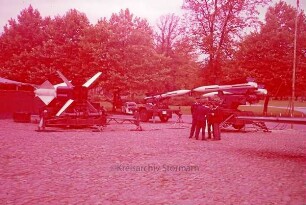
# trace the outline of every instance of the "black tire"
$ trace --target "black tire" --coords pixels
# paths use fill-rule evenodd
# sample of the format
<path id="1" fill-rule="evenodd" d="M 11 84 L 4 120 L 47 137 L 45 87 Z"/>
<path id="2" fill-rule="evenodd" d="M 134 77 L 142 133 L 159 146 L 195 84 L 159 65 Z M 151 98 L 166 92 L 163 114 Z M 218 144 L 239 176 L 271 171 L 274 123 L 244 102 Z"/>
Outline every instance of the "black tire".
<path id="1" fill-rule="evenodd" d="M 234 128 L 238 130 L 242 130 L 240 129 L 244 128 L 245 124 L 233 124 L 233 126 L 232 124 L 233 128 Z"/>
<path id="2" fill-rule="evenodd" d="M 168 122 L 169 118 L 170 117 L 166 116 L 162 115 L 163 116 L 159 116 L 159 117 L 162 123 L 163 122 Z"/>
<path id="3" fill-rule="evenodd" d="M 144 122 L 148 122 L 149 120 L 149 116 L 147 110 L 143 109 L 142 109 L 139 114 L 140 114 L 140 121 Z"/>

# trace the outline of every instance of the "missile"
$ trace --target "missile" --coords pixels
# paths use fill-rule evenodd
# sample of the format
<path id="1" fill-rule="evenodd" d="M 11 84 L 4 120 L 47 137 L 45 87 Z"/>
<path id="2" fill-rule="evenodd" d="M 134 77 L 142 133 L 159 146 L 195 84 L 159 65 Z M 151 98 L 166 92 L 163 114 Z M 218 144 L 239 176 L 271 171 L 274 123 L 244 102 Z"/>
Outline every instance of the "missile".
<path id="1" fill-rule="evenodd" d="M 235 90 L 252 89 L 257 89 L 258 87 L 257 83 L 253 82 L 249 82 L 247 83 L 242 84 L 224 85 L 215 85 L 203 86 L 193 89 L 193 91 L 200 92 L 208 93 L 210 92 L 227 91 Z"/>
<path id="2" fill-rule="evenodd" d="M 208 92 L 210 93 L 206 93 L 201 96 L 205 97 L 211 97 L 216 96 L 220 93 L 216 92 Z M 223 94 L 231 94 L 233 93 L 229 92 L 224 91 Z"/>
<path id="3" fill-rule="evenodd" d="M 55 97 L 56 99 L 56 89 L 49 81 L 45 81 L 44 83 L 37 88 L 34 92 L 36 97 L 38 97 L 43 101 L 45 105 L 48 105 Z"/>
<path id="4" fill-rule="evenodd" d="M 268 93 L 268 91 L 266 89 L 260 88 L 257 90 L 256 89 L 256 93 L 260 95 L 267 95 Z"/>
<path id="5" fill-rule="evenodd" d="M 44 103 L 45 105 L 49 105 L 52 101 L 53 99 L 58 98 L 63 98 L 67 100 L 65 104 L 62 107 L 57 113 L 56 116 L 60 116 L 75 100 L 88 100 L 83 98 L 87 97 L 88 88 L 95 82 L 102 73 L 103 72 L 98 72 L 85 83 L 81 86 L 77 87 L 74 87 L 71 83 L 61 72 L 57 71 L 57 72 L 60 77 L 64 82 L 56 85 L 52 85 L 49 81 L 46 81 L 41 85 L 34 91 L 35 95 L 36 96 L 40 98 Z M 81 92 L 84 93 L 85 91 L 85 95 L 81 95 L 77 92 Z M 83 99 L 78 99 L 78 98 L 82 98 Z"/>
<path id="6" fill-rule="evenodd" d="M 163 97 L 169 97 L 182 95 L 187 94 L 191 92 L 191 90 L 178 90 L 174 91 L 168 92 L 160 95 Z"/>
<path id="7" fill-rule="evenodd" d="M 168 92 L 158 95 L 146 97 L 144 98 L 145 100 L 149 99 L 153 99 L 153 98 L 155 99 L 164 98 L 177 96 L 187 94 L 191 92 L 191 90 L 174 90 L 176 91 L 172 91 Z"/>

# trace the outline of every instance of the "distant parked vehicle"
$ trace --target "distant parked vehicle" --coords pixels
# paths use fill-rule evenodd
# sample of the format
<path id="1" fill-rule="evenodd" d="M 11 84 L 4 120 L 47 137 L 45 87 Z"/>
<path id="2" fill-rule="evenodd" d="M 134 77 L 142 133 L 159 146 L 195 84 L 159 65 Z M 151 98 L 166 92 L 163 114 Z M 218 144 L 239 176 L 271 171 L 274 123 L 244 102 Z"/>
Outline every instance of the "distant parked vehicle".
<path id="1" fill-rule="evenodd" d="M 143 122 L 147 122 L 151 119 L 154 119 L 154 116 L 159 117 L 161 122 L 167 122 L 172 116 L 173 110 L 170 109 L 169 106 L 161 103 L 155 103 L 157 104 L 151 103 L 147 103 L 139 107 L 140 119 Z"/>
<path id="2" fill-rule="evenodd" d="M 122 112 L 126 114 L 133 114 L 135 109 L 137 109 L 137 104 L 134 102 L 125 102 L 124 104 L 123 102 L 122 108 Z"/>
<path id="3" fill-rule="evenodd" d="M 168 101 L 169 98 L 174 96 L 183 95 L 191 92 L 189 91 L 191 90 L 177 90 L 175 91 L 168 92 L 161 94 L 148 96 L 144 98 L 145 102 L 145 104 L 138 107 L 139 112 L 140 116 L 140 120 L 143 122 L 148 122 L 152 118 L 155 122 L 155 117 L 159 117 L 160 121 L 165 123 L 166 122 L 171 118 L 173 113 L 180 115 L 180 110 L 176 110 L 170 109 Z"/>

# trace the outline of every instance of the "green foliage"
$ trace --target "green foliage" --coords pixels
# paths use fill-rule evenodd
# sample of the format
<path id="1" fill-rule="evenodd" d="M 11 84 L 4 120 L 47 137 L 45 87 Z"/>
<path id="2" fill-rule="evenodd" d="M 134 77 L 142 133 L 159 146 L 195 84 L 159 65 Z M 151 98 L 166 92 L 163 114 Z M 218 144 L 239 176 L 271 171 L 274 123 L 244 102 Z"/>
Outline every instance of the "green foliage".
<path id="1" fill-rule="evenodd" d="M 146 20 L 134 16 L 128 9 L 122 10 L 117 14 L 113 14 L 109 19 L 103 18 L 95 25 L 90 24 L 85 14 L 81 13 L 76 10 L 70 10 L 63 16 L 57 16 L 53 19 L 49 17 L 43 19 L 38 11 L 30 7 L 22 11 L 16 20 L 11 20 L 0 37 L 0 76 L 20 81 L 39 84 L 48 79 L 55 83 L 61 83 L 60 78 L 56 78 L 55 71 L 59 70 L 75 84 L 81 84 L 98 71 L 102 71 L 103 73 L 100 83 L 104 90 L 108 92 L 119 89 L 131 95 L 138 93 L 159 93 L 173 89 L 192 87 L 198 74 L 198 66 L 190 52 L 186 52 L 190 48 L 184 48 L 185 45 L 191 47 L 186 43 L 181 43 L 172 51 L 172 57 L 158 51 L 154 38 L 154 32 Z"/>
<path id="2" fill-rule="evenodd" d="M 185 26 L 189 28 L 190 34 L 193 38 L 195 46 L 199 51 L 203 58 L 203 63 L 205 68 L 203 74 L 204 78 L 207 83 L 213 83 L 213 84 L 222 82 L 222 67 L 225 61 L 231 57 L 235 47 L 236 42 L 241 38 L 246 28 L 251 28 L 258 24 L 258 20 L 257 18 L 259 6 L 265 5 L 270 0 L 246 0 L 242 1 L 230 0 L 225 1 L 215 0 L 205 0 L 201 1 L 195 0 L 185 0 L 183 8 L 186 10 L 186 20 L 189 24 Z"/>
<path id="3" fill-rule="evenodd" d="M 274 95 L 284 96 L 290 94 L 293 51 L 293 38 L 295 9 L 282 1 L 267 10 L 266 22 L 262 24 L 259 31 L 243 37 L 244 29 L 256 25 L 258 4 L 265 4 L 269 0 L 225 1 L 204 0 L 200 2 L 193 0 L 185 0 L 184 7 L 187 12 L 183 21 L 174 14 L 162 17 L 158 27 L 159 31 L 154 31 L 146 20 L 135 16 L 127 9 L 112 15 L 109 19 L 103 18 L 94 25 L 90 24 L 86 15 L 76 10 L 71 10 L 62 16 L 42 18 L 39 12 L 31 6 L 21 11 L 17 18 L 9 21 L 0 37 L 0 76 L 19 81 L 40 84 L 47 79 L 54 83 L 60 83 L 61 79 L 55 75 L 55 71 L 59 70 L 76 84 L 82 84 L 98 71 L 104 72 L 99 83 L 106 94 L 118 89 L 130 96 L 148 93 L 155 94 L 181 89 L 191 89 L 205 84 L 218 83 L 244 83 L 247 77 L 253 77 L 258 82 L 266 85 L 267 89 Z M 306 34 L 306 20 L 305 15 L 302 11 L 299 17 L 298 31 L 297 68 L 297 95 L 305 95 L 306 81 Z M 203 61 L 199 63 L 199 53 Z M 182 104 L 187 104 L 187 100 L 182 100 Z"/>
<path id="4" fill-rule="evenodd" d="M 266 17 L 266 22 L 261 27 L 260 32 L 255 32 L 247 36 L 241 43 L 233 63 L 229 64 L 229 73 L 236 73 L 236 76 L 242 78 L 251 77 L 255 78 L 257 82 L 264 84 L 271 94 L 277 96 L 283 96 L 290 95 L 291 90 L 293 59 L 294 26 L 295 22 L 294 15 L 295 17 L 296 12 L 294 8 L 281 1 L 274 6 L 269 8 Z M 297 40 L 298 44 L 297 53 L 297 86 L 297 95 L 302 95 L 306 87 L 306 60 L 304 52 L 306 48 L 306 35 L 302 35 L 306 33 L 306 21 L 305 14 L 301 13 L 299 17 L 298 36 Z"/>
<path id="5" fill-rule="evenodd" d="M 157 52 L 162 55 L 166 56 L 167 60 L 167 64 L 163 67 L 167 68 L 168 72 L 164 73 L 168 76 L 165 86 L 165 91 L 181 89 L 191 89 L 195 87 L 200 86 L 202 82 L 201 74 L 200 65 L 197 61 L 197 56 L 194 51 L 194 48 L 192 40 L 188 35 L 184 26 L 180 21 L 179 17 L 173 14 L 170 15 L 162 16 L 158 25 L 158 29 L 155 35 Z"/>

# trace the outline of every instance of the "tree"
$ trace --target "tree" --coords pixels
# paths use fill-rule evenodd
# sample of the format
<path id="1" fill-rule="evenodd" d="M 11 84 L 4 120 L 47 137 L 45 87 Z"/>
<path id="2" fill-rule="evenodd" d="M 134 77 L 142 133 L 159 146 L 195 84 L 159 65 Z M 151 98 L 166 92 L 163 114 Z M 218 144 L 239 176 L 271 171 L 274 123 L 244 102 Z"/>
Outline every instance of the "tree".
<path id="1" fill-rule="evenodd" d="M 160 17 L 158 24 L 157 22 L 157 27 L 158 29 L 156 35 L 156 40 L 157 48 L 158 52 L 162 53 L 168 56 L 170 55 L 174 44 L 179 37 L 181 32 L 180 31 L 180 18 L 177 16 L 173 14 L 170 14 Z"/>
<path id="2" fill-rule="evenodd" d="M 233 0 L 227 0 L 223 1 L 219 0 L 185 0 L 183 7 L 187 12 L 186 16 L 186 20 L 190 25 L 189 29 L 194 39 L 195 44 L 201 55 L 204 58 L 206 78 L 208 83 L 218 83 L 222 74 L 222 64 L 227 58 L 231 57 L 234 46 L 236 42 L 242 35 L 244 30 L 257 24 L 258 22 L 256 17 L 259 12 L 257 11 L 258 6 L 266 4 L 269 0 L 247 0 L 243 1 Z"/>
<path id="3" fill-rule="evenodd" d="M 176 42 L 173 46 L 173 50 L 170 63 L 171 73 L 168 73 L 171 77 L 170 83 L 172 84 L 172 89 L 169 85 L 169 89 L 173 90 L 178 89 L 191 89 L 201 85 L 203 80 L 201 77 L 200 63 L 197 62 L 197 55 L 193 51 L 193 46 L 192 46 L 189 38 L 185 37 Z"/>
<path id="4" fill-rule="evenodd" d="M 96 25 L 88 27 L 85 31 L 84 35 L 81 39 L 79 44 L 80 48 L 80 52 L 79 54 L 83 64 L 87 65 L 88 69 L 83 70 L 83 72 L 87 72 L 89 77 L 94 74 L 92 72 L 102 71 L 102 78 L 105 82 L 107 79 L 108 72 L 112 65 L 111 57 L 109 53 L 110 48 L 109 45 L 109 40 L 111 35 L 111 31 L 108 23 L 106 19 L 104 19 L 99 21 Z"/>
<path id="5" fill-rule="evenodd" d="M 262 25 L 259 32 L 255 32 L 246 37 L 239 47 L 239 50 L 235 58 L 236 62 L 235 64 L 238 69 L 243 69 L 245 72 L 244 76 L 248 75 L 256 79 L 265 85 L 272 95 L 284 96 L 288 96 L 291 92 L 293 57 L 293 48 L 295 24 L 295 19 L 291 17 L 296 15 L 296 9 L 282 1 L 269 8 L 266 14 L 266 23 Z M 306 87 L 306 59 L 304 53 L 306 46 L 306 36 L 302 34 L 306 33 L 306 18 L 304 13 L 299 14 L 298 34 L 297 43 L 298 41 L 297 55 L 298 62 L 297 67 L 297 92 L 300 96 Z"/>
<path id="6" fill-rule="evenodd" d="M 0 62 L 1 70 L 1 75 L 17 80 L 27 82 L 40 84 L 45 80 L 47 75 L 52 73 L 56 70 L 59 70 L 74 80 L 84 81 L 84 73 L 87 77 L 88 62 L 84 62 L 83 56 L 80 56 L 80 48 L 79 44 L 89 26 L 89 21 L 85 15 L 75 10 L 71 10 L 62 17 L 58 16 L 53 19 L 49 17 L 42 19 L 38 11 L 33 9 L 31 5 L 29 8 L 22 11 L 18 17 L 18 21 L 12 20 L 9 21 L 9 26 L 6 26 L 3 34 L 0 38 L 1 51 L 0 54 L 1 58 Z"/>
<path id="7" fill-rule="evenodd" d="M 34 9 L 31 5 L 26 9 L 22 10 L 20 14 L 17 18 L 17 21 L 13 19 L 9 20 L 9 24 L 4 27 L 4 32 L 0 38 L 0 74 L 4 76 L 10 77 L 16 80 L 24 80 L 28 81 L 30 77 L 30 72 L 28 72 L 28 66 L 29 66 L 26 62 L 30 63 L 30 61 L 25 61 L 26 58 L 29 57 L 33 59 L 33 55 L 31 54 L 35 48 L 42 45 L 46 37 L 44 30 L 45 23 L 40 15 L 39 11 Z"/>
<path id="8" fill-rule="evenodd" d="M 88 19 L 85 14 L 78 11 L 74 9 L 67 12 L 64 16 L 57 16 L 53 21 L 49 23 L 47 32 L 48 34 L 48 41 L 47 41 L 54 50 L 50 54 L 52 62 L 49 66 L 50 66 L 51 71 L 59 70 L 69 77 L 76 84 L 82 84 L 86 79 L 84 78 L 93 75 L 93 73 L 89 66 L 90 61 L 89 56 L 84 54 L 82 47 L 82 41 L 85 37 L 91 27 Z"/>
<path id="9" fill-rule="evenodd" d="M 153 42 L 153 31 L 146 20 L 133 16 L 128 9 L 119 11 L 119 14 L 113 14 L 108 22 L 104 19 L 97 24 L 103 24 L 107 25 L 109 36 L 107 44 L 107 57 L 108 67 L 104 77 L 105 81 L 104 83 L 109 89 L 113 89 L 117 88 L 126 90 L 130 93 L 145 92 L 154 86 L 160 87 L 160 81 L 159 76 L 163 76 L 162 61 L 163 57 L 156 53 Z"/>
<path id="10" fill-rule="evenodd" d="M 101 83 L 105 91 L 112 91 L 119 88 L 130 93 L 158 93 L 181 88 L 192 87 L 198 74 L 198 65 L 189 39 L 182 35 L 175 37 L 174 33 L 179 31 L 174 27 L 165 41 L 168 51 L 167 55 L 156 48 L 153 30 L 146 20 L 134 16 L 128 9 L 122 10 L 117 14 L 113 14 L 110 19 L 103 18 L 95 25 L 90 24 L 86 15 L 74 9 L 61 16 L 41 18 L 39 12 L 31 7 L 22 11 L 18 17 L 18 21 L 10 19 L 9 26 L 5 27 L 5 31 L 0 37 L 0 75 L 11 79 L 36 84 L 40 84 L 47 79 L 53 83 L 60 83 L 61 81 L 54 71 L 59 70 L 72 81 L 74 85 L 83 84 L 87 78 L 99 71 L 103 73 Z"/>
<path id="11" fill-rule="evenodd" d="M 173 14 L 167 14 L 169 15 L 162 16 L 157 24 L 158 31 L 157 29 L 155 36 L 156 48 L 157 52 L 165 56 L 168 72 L 166 73 L 169 77 L 165 85 L 165 90 L 187 89 L 187 88 L 191 89 L 196 86 L 200 84 L 200 65 L 196 62 L 197 56 L 195 55 L 191 39 L 185 31 L 185 29 L 179 17 Z"/>

